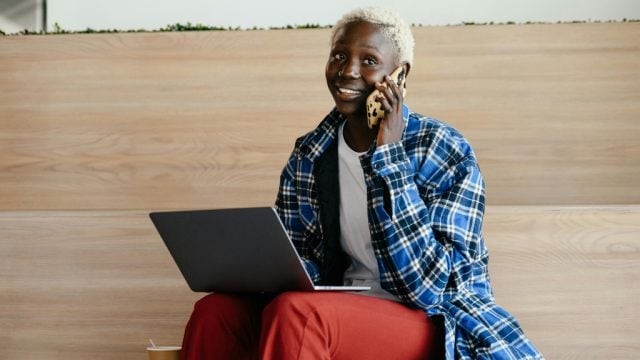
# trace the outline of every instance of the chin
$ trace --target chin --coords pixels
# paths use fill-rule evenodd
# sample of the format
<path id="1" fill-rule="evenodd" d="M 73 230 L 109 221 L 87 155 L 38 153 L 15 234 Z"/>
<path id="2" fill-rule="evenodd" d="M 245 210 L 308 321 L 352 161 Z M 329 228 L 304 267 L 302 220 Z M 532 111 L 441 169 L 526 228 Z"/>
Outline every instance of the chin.
<path id="1" fill-rule="evenodd" d="M 362 104 L 349 103 L 345 103 L 335 102 L 336 108 L 343 116 L 348 117 L 355 117 L 359 116 L 366 117 L 366 107 Z"/>
<path id="2" fill-rule="evenodd" d="M 344 107 L 336 106 L 337 109 L 343 116 L 348 117 L 352 117 L 365 116 L 366 114 L 365 112 L 359 109 L 354 109 L 351 107 Z"/>

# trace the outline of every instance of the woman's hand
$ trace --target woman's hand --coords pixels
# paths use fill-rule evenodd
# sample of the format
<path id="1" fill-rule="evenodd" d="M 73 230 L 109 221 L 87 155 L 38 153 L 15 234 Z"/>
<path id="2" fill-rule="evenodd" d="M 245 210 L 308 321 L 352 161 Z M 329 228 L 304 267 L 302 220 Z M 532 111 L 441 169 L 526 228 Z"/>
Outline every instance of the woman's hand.
<path id="1" fill-rule="evenodd" d="M 382 108 L 385 112 L 383 119 L 379 122 L 379 128 L 377 136 L 377 146 L 396 142 L 401 140 L 405 125 L 403 118 L 403 93 L 400 87 L 387 75 L 384 79 L 386 87 L 379 83 L 375 84 L 376 88 L 385 96 L 375 98 L 380 103 Z M 400 86 L 404 85 L 402 82 Z"/>

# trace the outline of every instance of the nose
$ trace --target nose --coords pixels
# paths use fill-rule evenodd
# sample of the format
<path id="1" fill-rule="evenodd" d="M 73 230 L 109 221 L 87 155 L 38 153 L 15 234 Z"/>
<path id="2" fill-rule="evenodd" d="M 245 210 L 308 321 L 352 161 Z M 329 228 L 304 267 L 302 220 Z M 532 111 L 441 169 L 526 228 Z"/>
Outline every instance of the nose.
<path id="1" fill-rule="evenodd" d="M 343 78 L 351 78 L 355 79 L 360 78 L 361 74 L 360 73 L 360 69 L 358 63 L 354 61 L 346 61 L 340 70 L 339 69 L 338 75 Z"/>

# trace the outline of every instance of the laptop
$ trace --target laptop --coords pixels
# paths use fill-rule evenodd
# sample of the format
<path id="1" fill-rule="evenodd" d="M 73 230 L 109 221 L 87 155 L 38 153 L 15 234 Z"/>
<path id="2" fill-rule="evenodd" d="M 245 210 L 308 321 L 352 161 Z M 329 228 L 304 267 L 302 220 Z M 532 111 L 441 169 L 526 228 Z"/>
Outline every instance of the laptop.
<path id="1" fill-rule="evenodd" d="M 256 292 L 261 293 L 277 293 L 287 291 L 365 291 L 371 288 L 367 286 L 315 286 L 305 268 L 275 209 L 269 207 L 153 212 L 149 214 L 151 219 L 191 290 L 195 292 L 242 293 Z"/>

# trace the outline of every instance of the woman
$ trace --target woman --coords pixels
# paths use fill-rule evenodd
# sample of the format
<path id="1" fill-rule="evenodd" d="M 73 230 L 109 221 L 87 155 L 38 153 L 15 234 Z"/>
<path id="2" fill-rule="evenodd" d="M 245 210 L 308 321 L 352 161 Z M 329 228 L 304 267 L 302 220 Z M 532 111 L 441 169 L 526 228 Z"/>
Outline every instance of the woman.
<path id="1" fill-rule="evenodd" d="M 441 122 L 410 112 L 403 102 L 404 80 L 397 84 L 388 75 L 401 66 L 405 77 L 410 74 L 413 52 L 413 39 L 410 28 L 395 14 L 379 8 L 363 8 L 347 13 L 333 28 L 331 50 L 325 72 L 328 87 L 336 106 L 314 130 L 299 139 L 282 173 L 276 209 L 314 281 L 320 284 L 370 285 L 373 290 L 360 293 L 309 293 L 287 292 L 274 297 L 262 296 L 209 295 L 198 302 L 186 330 L 183 345 L 183 358 L 350 359 L 486 358 L 507 359 L 537 359 L 542 357 L 524 335 L 516 320 L 494 303 L 487 270 L 487 253 L 481 231 L 484 206 L 484 185 L 471 146 L 455 129 Z M 365 99 L 376 89 L 381 92 L 375 99 L 385 113 L 379 124 L 369 127 Z"/>

